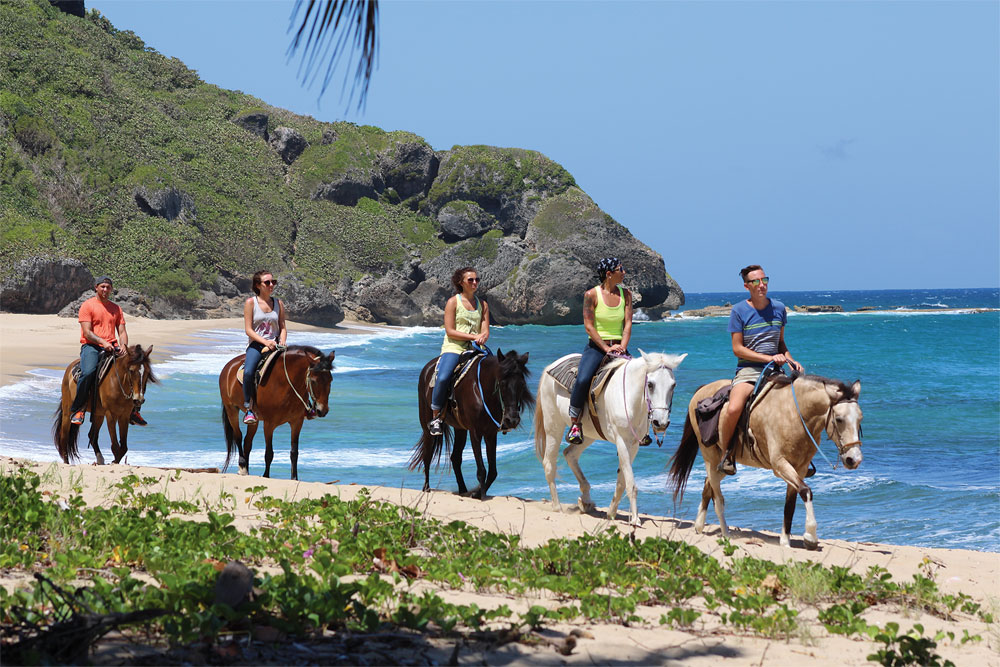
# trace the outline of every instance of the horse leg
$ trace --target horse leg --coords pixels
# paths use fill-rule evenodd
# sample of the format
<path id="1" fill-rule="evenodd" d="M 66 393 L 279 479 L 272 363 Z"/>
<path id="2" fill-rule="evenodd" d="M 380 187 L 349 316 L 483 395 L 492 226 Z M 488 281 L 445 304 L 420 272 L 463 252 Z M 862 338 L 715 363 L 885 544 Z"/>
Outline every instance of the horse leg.
<path id="1" fill-rule="evenodd" d="M 246 435 L 243 438 L 243 444 L 240 449 L 238 462 L 239 468 L 239 474 L 244 475 L 249 475 L 249 458 L 252 448 L 252 444 L 258 425 L 258 423 L 247 425 Z"/>
<path id="2" fill-rule="evenodd" d="M 570 468 L 574 474 L 578 482 L 580 489 L 580 496 L 578 499 L 578 506 L 583 513 L 588 513 L 594 511 L 596 507 L 590 496 L 590 492 L 591 486 L 582 471 L 579 465 L 579 458 L 584 450 L 593 442 L 593 439 L 585 437 L 583 443 L 579 445 L 570 444 L 564 451 L 564 456 Z"/>
<path id="3" fill-rule="evenodd" d="M 557 471 L 557 463 L 559 451 L 559 446 L 562 435 L 562 426 L 559 424 L 554 425 L 560 430 L 554 433 L 550 430 L 553 426 L 550 419 L 549 429 L 547 427 L 541 435 L 544 439 L 544 449 L 541 458 L 545 477 L 550 489 L 552 500 L 553 511 L 562 512 L 562 507 L 558 497 L 558 493 L 555 482 Z"/>
<path id="4" fill-rule="evenodd" d="M 805 531 L 803 535 L 804 546 L 810 550 L 818 549 L 818 540 L 816 532 L 817 524 L 814 511 L 812 490 L 802 477 L 787 460 L 782 459 L 773 464 L 773 471 L 776 476 L 784 480 L 789 485 L 786 491 L 785 518 L 780 542 L 781 546 L 790 546 L 789 536 L 795 500 L 794 496 L 796 492 L 805 503 L 806 515 Z"/>
<path id="5" fill-rule="evenodd" d="M 489 488 L 495 480 L 498 475 L 496 461 L 497 439 L 497 434 L 494 433 L 485 435 L 488 470 L 485 483 L 482 488 L 481 499 L 485 500 Z"/>
<path id="6" fill-rule="evenodd" d="M 634 443 L 631 447 L 623 443 L 620 439 L 616 439 L 619 458 L 619 467 L 615 492 L 606 517 L 611 520 L 616 519 L 617 511 L 623 492 L 627 493 L 630 501 L 630 525 L 638 527 L 641 523 L 637 511 L 637 492 L 632 465 L 638 450 L 638 442 Z"/>
<path id="7" fill-rule="evenodd" d="M 291 424 L 290 423 L 291 431 L 290 461 L 291 463 L 291 480 L 298 480 L 297 473 L 298 447 L 299 437 L 303 423 L 301 419 Z"/>
<path id="8" fill-rule="evenodd" d="M 273 445 L 273 437 L 274 427 L 268 423 L 264 423 L 264 431 L 266 447 L 265 452 L 265 469 L 263 477 L 268 478 L 270 477 L 270 466 L 274 456 Z"/>
<path id="9" fill-rule="evenodd" d="M 466 443 L 468 431 L 456 428 L 454 430 L 454 438 L 451 455 L 451 463 L 458 487 L 457 494 L 463 496 L 468 495 L 468 490 L 462 472 L 462 457 Z M 428 460 L 425 466 L 425 470 L 429 470 L 430 461 Z M 476 455 L 481 457 L 481 454 Z"/>
<path id="10" fill-rule="evenodd" d="M 487 477 L 487 470 L 483 459 L 482 450 L 482 437 L 476 430 L 471 433 L 471 439 L 472 449 L 476 465 L 477 487 L 470 491 L 469 496 L 483 501 L 485 498 L 485 488 Z"/>
<path id="11" fill-rule="evenodd" d="M 111 450 L 114 457 L 113 463 L 120 463 L 127 450 L 127 433 L 129 417 L 119 418 L 116 420 L 109 414 L 107 417 L 107 426 L 111 441 Z M 117 430 L 115 427 L 117 423 Z"/>
<path id="12" fill-rule="evenodd" d="M 707 515 L 708 506 L 713 497 L 713 493 L 711 485 L 707 478 L 703 487 L 698 513 L 694 525 L 694 531 L 700 535 L 703 531 Z"/>
<path id="13" fill-rule="evenodd" d="M 720 532 L 723 537 L 729 537 L 728 527 L 724 516 L 725 502 L 721 490 L 721 481 L 724 473 L 717 471 L 717 464 L 721 457 L 722 452 L 717 449 L 715 457 L 703 457 L 705 461 L 707 474 L 706 481 L 706 488 L 703 492 L 703 498 L 702 503 L 707 511 L 707 505 L 706 494 L 711 490 L 711 496 L 714 502 L 715 511 L 720 527 Z M 702 447 L 702 452 L 704 456 L 706 448 Z M 702 519 L 702 526 L 705 520 Z"/>
<path id="14" fill-rule="evenodd" d="M 105 461 L 102 453 L 99 447 L 98 441 L 101 423 L 101 420 L 97 419 L 92 419 L 91 427 L 88 433 L 88 437 L 90 444 L 94 451 L 97 465 L 104 465 Z"/>

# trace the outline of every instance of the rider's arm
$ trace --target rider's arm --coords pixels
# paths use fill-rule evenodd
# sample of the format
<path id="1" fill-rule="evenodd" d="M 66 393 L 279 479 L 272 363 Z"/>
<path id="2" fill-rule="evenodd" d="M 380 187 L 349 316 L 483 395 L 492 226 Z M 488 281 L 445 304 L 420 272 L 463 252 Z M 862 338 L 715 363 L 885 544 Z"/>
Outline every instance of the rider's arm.
<path id="1" fill-rule="evenodd" d="M 489 312 L 488 303 L 484 300 L 480 299 L 483 309 L 479 334 L 475 339 L 476 343 L 481 346 L 485 344 L 488 339 L 490 334 L 489 329 Z"/>
<path id="2" fill-rule="evenodd" d="M 128 347 L 128 335 L 125 322 L 123 321 L 118 325 L 117 334 L 120 354 L 124 354 Z"/>
<path id="3" fill-rule="evenodd" d="M 732 340 L 732 348 L 735 355 L 740 359 L 757 362 L 767 363 L 773 360 L 772 355 L 768 355 L 751 350 L 745 346 L 742 332 L 735 332 L 731 334 Z"/>
<path id="4" fill-rule="evenodd" d="M 279 344 L 283 346 L 286 345 L 287 335 L 287 331 L 285 319 L 285 310 L 284 305 L 279 299 L 274 299 L 278 308 Z"/>
<path id="5" fill-rule="evenodd" d="M 620 346 L 623 353 L 626 349 L 630 340 L 632 325 L 633 307 L 631 294 L 628 289 L 623 289 L 625 301 L 624 315 L 623 332 Z"/>
<path id="6" fill-rule="evenodd" d="M 584 293 L 583 313 L 584 325 L 589 338 L 598 348 L 607 353 L 610 348 L 605 344 L 596 329 L 595 311 L 596 307 L 596 295 L 595 288 L 591 288 Z"/>
<path id="7" fill-rule="evenodd" d="M 800 372 L 804 372 L 804 367 L 798 362 L 794 360 L 788 349 L 784 339 L 784 327 L 782 327 L 780 331 L 779 340 L 779 355 L 783 356 L 785 361 L 791 365 L 792 367 Z"/>
<path id="8" fill-rule="evenodd" d="M 81 321 L 82 335 L 88 342 L 107 350 L 113 349 L 109 342 L 105 340 L 94 332 L 92 326 L 92 322 L 88 321 Z"/>

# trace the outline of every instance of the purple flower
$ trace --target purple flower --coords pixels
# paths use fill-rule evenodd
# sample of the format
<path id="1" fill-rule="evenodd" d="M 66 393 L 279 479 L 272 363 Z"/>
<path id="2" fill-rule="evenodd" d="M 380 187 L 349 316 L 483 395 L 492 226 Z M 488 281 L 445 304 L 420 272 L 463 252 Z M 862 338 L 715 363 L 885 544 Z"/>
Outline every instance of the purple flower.
<path id="1" fill-rule="evenodd" d="M 311 558 L 313 555 L 314 551 L 315 550 L 311 548 L 309 549 L 303 553 L 303 557 L 306 558 Z"/>

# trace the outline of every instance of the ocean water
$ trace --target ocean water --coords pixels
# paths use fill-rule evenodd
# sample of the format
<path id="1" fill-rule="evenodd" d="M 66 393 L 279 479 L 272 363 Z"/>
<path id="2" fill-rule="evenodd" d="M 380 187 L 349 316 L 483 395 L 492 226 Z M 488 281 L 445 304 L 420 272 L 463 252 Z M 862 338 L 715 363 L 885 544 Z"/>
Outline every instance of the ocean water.
<path id="1" fill-rule="evenodd" d="M 787 305 L 840 304 L 844 314 L 790 314 L 785 337 L 795 357 L 812 373 L 848 381 L 861 380 L 865 460 L 859 470 L 832 469 L 817 455 L 818 474 L 809 481 L 814 491 L 819 537 L 1000 552 L 1000 311 L 1000 292 L 996 289 L 771 292 Z M 305 424 L 300 440 L 299 479 L 421 488 L 424 473 L 405 467 L 420 431 L 417 421 L 416 380 L 421 366 L 439 352 L 441 329 L 417 327 L 356 335 L 290 332 L 289 342 L 337 350 L 330 415 Z M 143 412 L 151 426 L 130 429 L 128 464 L 220 468 L 226 458 L 216 375 L 227 360 L 245 349 L 243 331 L 209 329 L 192 345 L 154 366 L 163 383 L 149 388 Z M 704 465 L 697 461 L 684 501 L 674 508 L 667 484 L 667 463 L 678 445 L 687 403 L 698 385 L 731 375 L 735 365 L 724 318 L 678 318 L 634 324 L 631 349 L 690 354 L 678 370 L 672 422 L 662 448 L 642 447 L 635 463 L 640 512 L 693 520 L 705 474 Z M 58 460 L 49 430 L 59 395 L 59 372 L 37 369 L 27 381 L 0 388 L 0 454 L 42 460 Z M 730 526 L 780 532 L 785 484 L 769 472 L 741 466 L 739 474 L 723 483 Z M 519 429 L 499 438 L 498 477 L 490 493 L 542 500 L 550 498 L 542 467 L 535 457 L 530 414 Z M 526 326 L 493 327 L 490 347 L 529 353 L 533 388 L 545 364 L 585 345 L 582 326 Z M 598 506 L 607 506 L 614 490 L 617 460 L 613 446 L 598 441 L 580 460 Z M 289 430 L 285 425 L 276 431 L 272 476 L 288 477 Z M 685 310 L 733 302 L 743 294 L 688 294 Z M 561 460 L 559 488 L 561 501 L 573 503 L 579 490 L 569 468 Z M 434 487 L 454 491 L 457 483 L 446 464 L 430 474 Z M 259 431 L 251 456 L 251 474 L 263 473 L 264 440 Z M 836 461 L 835 446 L 824 437 L 820 444 L 829 460 Z M 471 452 L 466 450 L 465 479 L 476 478 Z M 805 512 L 799 504 L 793 531 L 802 533 Z M 93 463 L 94 455 L 80 440 L 83 463 Z M 102 452 L 111 455 L 107 434 L 102 431 Z M 931 309 L 916 313 L 900 312 L 900 308 Z M 876 307 L 880 312 L 856 312 L 861 307 Z"/>

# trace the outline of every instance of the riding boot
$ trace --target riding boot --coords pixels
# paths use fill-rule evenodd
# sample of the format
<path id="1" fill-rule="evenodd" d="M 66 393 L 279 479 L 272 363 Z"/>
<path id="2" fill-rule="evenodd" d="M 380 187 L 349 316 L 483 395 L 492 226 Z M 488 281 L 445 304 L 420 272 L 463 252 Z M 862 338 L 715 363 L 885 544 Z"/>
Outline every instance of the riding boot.
<path id="1" fill-rule="evenodd" d="M 733 457 L 737 440 L 735 434 L 729 441 L 729 445 L 725 451 L 723 458 L 717 466 L 717 471 L 726 475 L 736 475 L 736 466 Z"/>

